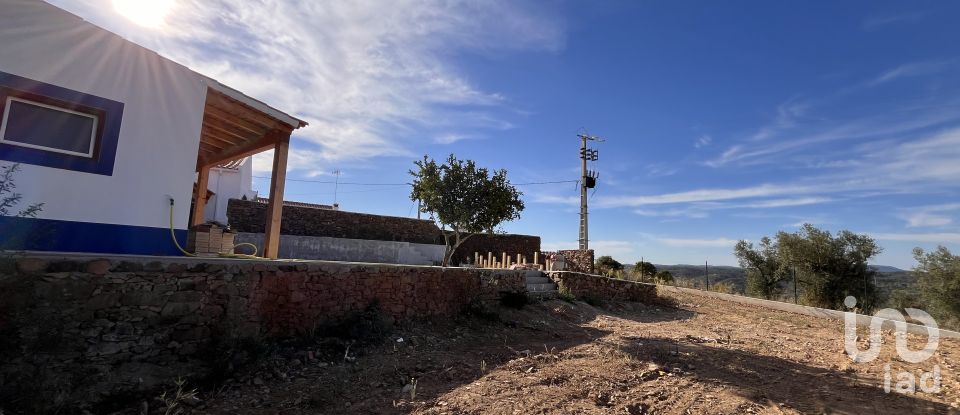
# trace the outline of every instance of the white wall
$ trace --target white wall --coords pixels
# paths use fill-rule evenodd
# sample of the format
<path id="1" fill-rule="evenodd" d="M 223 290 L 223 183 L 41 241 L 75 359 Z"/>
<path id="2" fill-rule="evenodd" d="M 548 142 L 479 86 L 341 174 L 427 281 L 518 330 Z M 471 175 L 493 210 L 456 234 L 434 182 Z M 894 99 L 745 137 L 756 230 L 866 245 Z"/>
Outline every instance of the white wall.
<path id="1" fill-rule="evenodd" d="M 0 71 L 124 103 L 123 116 L 113 174 L 108 176 L 24 164 L 15 180 L 25 205 L 36 202 L 45 202 L 40 218 L 167 228 L 169 224 L 168 194 L 176 199 L 175 226 L 183 230 L 187 225 L 207 85 L 200 75 L 42 1 L 30 0 L 2 0 L 0 7 Z"/>
<path id="2" fill-rule="evenodd" d="M 252 190 L 252 160 L 249 156 L 238 169 L 211 168 L 208 184 L 208 189 L 216 194 L 209 199 L 205 208 L 204 215 L 206 220 L 214 220 L 223 224 L 227 224 L 227 207 L 229 199 L 241 199 L 245 196 L 249 200 L 254 200 L 258 193 Z"/>

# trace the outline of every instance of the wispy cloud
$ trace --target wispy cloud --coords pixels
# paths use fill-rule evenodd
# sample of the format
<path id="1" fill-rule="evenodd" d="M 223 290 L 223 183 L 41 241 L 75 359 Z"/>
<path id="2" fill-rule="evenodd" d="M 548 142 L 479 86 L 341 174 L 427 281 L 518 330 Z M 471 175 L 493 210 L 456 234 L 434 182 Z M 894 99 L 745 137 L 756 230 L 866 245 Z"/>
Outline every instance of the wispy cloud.
<path id="1" fill-rule="evenodd" d="M 907 222 L 907 227 L 935 227 L 948 225 L 953 223 L 953 218 L 944 213 L 951 212 L 960 210 L 960 204 L 941 204 L 937 205 L 921 206 L 904 209 L 899 216 Z"/>
<path id="2" fill-rule="evenodd" d="M 942 60 L 940 61 L 933 61 L 917 62 L 901 65 L 893 69 L 884 72 L 872 80 L 867 82 L 867 86 L 874 86 L 904 78 L 929 75 L 945 71 L 956 65 L 955 60 Z"/>
<path id="3" fill-rule="evenodd" d="M 681 248 L 688 247 L 699 247 L 722 248 L 731 248 L 739 241 L 726 238 L 700 239 L 666 238 L 655 238 L 656 241 L 668 246 Z"/>
<path id="4" fill-rule="evenodd" d="M 382 156 L 410 156 L 412 131 L 444 130 L 454 138 L 460 129 L 480 130 L 510 128 L 510 121 L 500 118 L 491 108 L 506 105 L 508 98 L 495 91 L 486 91 L 464 76 L 450 57 L 455 50 L 489 55 L 508 50 L 559 50 L 564 46 L 563 21 L 550 10 L 537 4 L 505 1 L 479 2 L 456 2 L 401 0 L 385 4 L 371 1 L 329 2 L 274 0 L 243 2 L 220 0 L 180 0 L 163 30 L 153 31 L 131 26 L 102 2 L 79 0 L 54 0 L 59 5 L 147 47 L 311 123 L 309 127 L 296 131 L 292 145 L 301 159 L 290 162 L 290 169 L 308 171 L 345 160 L 359 161 Z M 269 158 L 262 156 L 254 159 L 258 171 L 269 170 Z"/>
<path id="5" fill-rule="evenodd" d="M 694 143 L 694 147 L 699 149 L 700 148 L 708 146 L 712 143 L 713 140 L 711 136 L 709 135 L 704 134 L 699 137 Z"/>
<path id="6" fill-rule="evenodd" d="M 767 139 L 773 137 L 782 131 L 786 130 L 795 126 L 798 119 L 805 114 L 811 103 L 794 98 L 778 105 L 776 115 L 771 123 L 763 127 L 750 138 L 758 141 Z"/>
<path id="7" fill-rule="evenodd" d="M 919 22 L 930 13 L 926 11 L 914 11 L 895 14 L 870 16 L 862 21 L 861 28 L 865 30 L 874 30 L 889 25 L 905 23 L 912 23 Z"/>
<path id="8" fill-rule="evenodd" d="M 440 144 L 452 144 L 464 140 L 469 139 L 474 137 L 468 134 L 452 133 L 448 133 L 435 136 L 433 142 Z"/>
<path id="9" fill-rule="evenodd" d="M 900 241 L 926 243 L 960 243 L 960 233 L 869 233 L 874 238 L 883 241 Z"/>

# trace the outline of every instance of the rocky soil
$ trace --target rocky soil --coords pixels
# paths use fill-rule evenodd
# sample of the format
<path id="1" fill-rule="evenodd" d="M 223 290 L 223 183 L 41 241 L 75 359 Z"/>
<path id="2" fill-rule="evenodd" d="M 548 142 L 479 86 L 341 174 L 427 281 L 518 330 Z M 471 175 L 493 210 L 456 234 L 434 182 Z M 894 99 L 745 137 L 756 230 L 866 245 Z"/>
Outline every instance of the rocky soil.
<path id="1" fill-rule="evenodd" d="M 410 323 L 369 344 L 323 339 L 282 346 L 270 352 L 265 360 L 238 373 L 216 389 L 202 389 L 197 398 L 182 399 L 178 407 L 193 413 L 236 414 L 312 413 L 519 414 L 655 414 L 763 414 L 960 413 L 960 342 L 944 338 L 934 358 L 919 364 L 908 364 L 895 357 L 894 338 L 888 334 L 882 355 L 871 363 L 853 363 L 843 352 L 842 323 L 690 295 L 677 295 L 670 305 L 651 306 L 633 303 L 592 304 L 555 300 L 451 320 Z M 940 393 L 900 394 L 883 390 L 886 363 L 891 366 L 893 388 L 901 371 L 913 373 L 917 378 L 937 365 L 941 372 Z M 918 350 L 927 339 L 910 336 L 910 346 Z M 150 413 L 164 408 L 159 401 L 148 402 Z"/>

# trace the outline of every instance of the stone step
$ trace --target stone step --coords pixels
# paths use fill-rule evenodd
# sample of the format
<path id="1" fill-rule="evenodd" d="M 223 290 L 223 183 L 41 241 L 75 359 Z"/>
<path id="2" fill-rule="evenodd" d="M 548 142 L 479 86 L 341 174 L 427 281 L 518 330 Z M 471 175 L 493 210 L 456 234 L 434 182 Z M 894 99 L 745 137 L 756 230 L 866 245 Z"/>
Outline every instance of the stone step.
<path id="1" fill-rule="evenodd" d="M 546 277 L 545 276 L 545 275 L 542 271 L 536 270 L 527 270 L 525 273 L 526 278 Z"/>
<path id="2" fill-rule="evenodd" d="M 528 292 L 527 294 L 528 298 L 539 299 L 555 299 L 560 297 L 558 290 L 552 290 L 548 291 Z"/>
<path id="3" fill-rule="evenodd" d="M 539 284 L 552 283 L 552 281 L 547 277 L 543 276 L 533 277 L 527 276 L 526 279 L 526 284 Z"/>
<path id="4" fill-rule="evenodd" d="M 539 284 L 526 284 L 527 291 L 532 293 L 534 292 L 557 291 L 557 286 L 552 283 L 543 283 Z"/>

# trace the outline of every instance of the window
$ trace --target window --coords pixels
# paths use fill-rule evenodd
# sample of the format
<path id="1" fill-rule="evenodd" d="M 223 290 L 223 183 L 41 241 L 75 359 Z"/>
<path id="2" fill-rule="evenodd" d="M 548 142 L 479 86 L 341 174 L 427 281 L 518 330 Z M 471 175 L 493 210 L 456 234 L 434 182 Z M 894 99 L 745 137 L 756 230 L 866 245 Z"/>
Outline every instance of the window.
<path id="1" fill-rule="evenodd" d="M 94 115 L 18 98 L 7 97 L 0 130 L 0 142 L 26 147 L 91 158 L 96 144 L 98 117 Z"/>
<path id="2" fill-rule="evenodd" d="M 0 160 L 24 163 L 112 176 L 123 110 L 123 103 L 1 72 L 0 73 Z"/>

